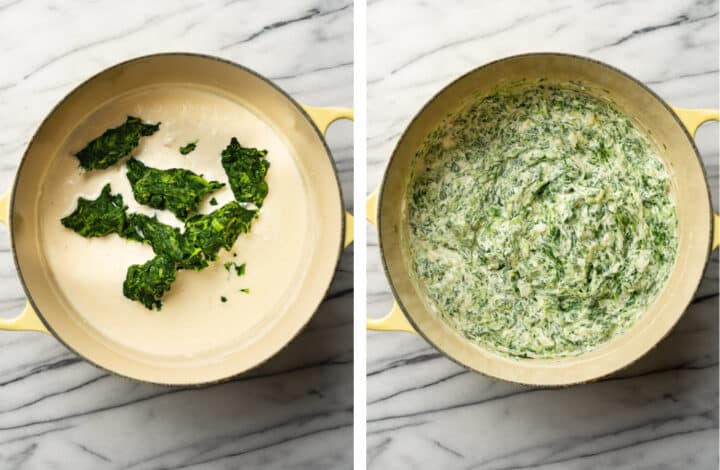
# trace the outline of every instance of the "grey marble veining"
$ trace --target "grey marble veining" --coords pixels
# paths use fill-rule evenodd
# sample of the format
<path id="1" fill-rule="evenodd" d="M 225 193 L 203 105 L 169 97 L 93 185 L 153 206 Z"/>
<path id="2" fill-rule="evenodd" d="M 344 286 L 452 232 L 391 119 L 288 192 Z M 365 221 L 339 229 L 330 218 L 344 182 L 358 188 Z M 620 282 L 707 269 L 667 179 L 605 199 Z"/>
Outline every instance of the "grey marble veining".
<path id="1" fill-rule="evenodd" d="M 41 334 L 0 332 L 0 469 L 46 469 L 273 468 L 352 468 L 352 277 L 353 249 L 345 251 L 329 295 L 306 330 L 282 352 L 260 368 L 229 383 L 201 389 L 177 389 L 142 384 L 112 376 L 78 359 L 52 338 Z M 269 77 L 299 101 L 314 105 L 352 106 L 352 2 L 348 0 L 267 2 L 261 1 L 64 1 L 4 0 L 0 2 L 0 53 L 4 60 L 0 72 L 0 190 L 9 186 L 23 151 L 38 124 L 55 103 L 80 82 L 101 69 L 128 58 L 162 51 L 189 51 L 217 55 L 243 64 Z M 346 121 L 332 126 L 328 139 L 341 177 L 346 207 L 352 209 L 352 125 Z M 23 304 L 22 291 L 15 276 L 5 228 L 0 238 L 0 312 L 11 317 Z"/>
<path id="2" fill-rule="evenodd" d="M 368 469 L 504 469 L 527 468 L 556 469 L 657 468 L 715 469 L 718 464 L 718 255 L 714 253 L 698 296 L 672 334 L 635 365 L 597 383 L 562 389 L 529 388 L 496 381 L 465 370 L 449 360 L 419 337 L 402 333 L 368 333 Z M 718 107 L 718 5 L 716 1 L 533 1 L 506 0 L 495 2 L 453 1 L 373 0 L 368 7 L 368 193 L 378 184 L 390 153 L 412 116 L 437 91 L 464 72 L 491 60 L 518 53 L 534 51 L 557 51 L 587 55 L 619 67 L 645 82 L 670 103 L 685 107 Z M 386 312 L 392 298 L 381 268 L 375 231 L 368 227 L 368 313 L 374 317 Z M 697 143 L 706 166 L 715 203 L 718 195 L 718 124 L 712 122 L 698 131 Z"/>

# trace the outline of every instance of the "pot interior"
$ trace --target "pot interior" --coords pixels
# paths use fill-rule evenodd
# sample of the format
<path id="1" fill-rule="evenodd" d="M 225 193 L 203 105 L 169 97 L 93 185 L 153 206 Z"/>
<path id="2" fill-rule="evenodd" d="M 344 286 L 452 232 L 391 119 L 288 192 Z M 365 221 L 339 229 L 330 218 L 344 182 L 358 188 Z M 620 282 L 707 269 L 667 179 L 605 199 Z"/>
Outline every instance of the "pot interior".
<path id="1" fill-rule="evenodd" d="M 670 109 L 643 85 L 618 70 L 585 58 L 560 54 L 530 54 L 501 60 L 476 69 L 451 84 L 434 97 L 412 121 L 399 141 L 386 170 L 379 201 L 379 235 L 382 254 L 388 276 L 397 300 L 419 333 L 454 360 L 479 372 L 514 382 L 541 385 L 564 385 L 592 380 L 612 372 L 638 359 L 666 335 L 684 312 L 700 282 L 710 250 L 711 206 L 705 174 L 692 140 Z M 598 98 L 613 100 L 617 108 L 633 120 L 652 140 L 670 175 L 672 183 L 671 193 L 677 205 L 679 238 L 676 263 L 665 286 L 655 300 L 627 332 L 582 355 L 551 360 L 506 358 L 486 350 L 469 341 L 444 322 L 413 277 L 406 246 L 408 230 L 406 191 L 415 154 L 428 134 L 439 126 L 445 117 L 459 110 L 475 97 L 490 93 L 498 87 L 522 80 L 534 81 L 539 79 L 561 84 L 579 80 Z"/>
<path id="2" fill-rule="evenodd" d="M 166 54 L 138 59 L 110 68 L 81 85 L 53 110 L 32 140 L 17 175 L 11 211 L 11 230 L 19 272 L 34 307 L 50 330 L 70 348 L 100 366 L 131 378 L 168 384 L 192 384 L 216 381 L 240 373 L 266 360 L 289 342 L 310 319 L 330 284 L 340 252 L 343 223 L 342 203 L 336 174 L 324 141 L 308 118 L 294 102 L 266 80 L 241 67 L 209 57 L 184 54 Z M 157 134 L 143 139 L 135 153 L 142 162 L 157 168 L 189 168 L 209 180 L 228 181 L 220 162 L 220 152 L 234 136 L 245 146 L 267 149 L 269 194 L 249 234 L 241 234 L 232 251 L 221 250 L 218 260 L 202 271 L 182 270 L 163 300 L 162 311 L 152 311 L 122 296 L 122 285 L 128 265 L 141 264 L 154 256 L 149 246 L 122 239 L 116 235 L 87 240 L 62 226 L 59 219 L 74 210 L 78 197 L 95 198 L 107 182 L 115 193 L 121 193 L 130 212 L 157 213 L 161 221 L 176 226 L 183 224 L 167 211 L 155 211 L 134 201 L 123 162 L 104 170 L 81 173 L 74 153 L 106 129 L 121 124 L 129 114 L 150 122 L 163 121 Z M 206 198 L 199 212 L 207 213 L 234 199 L 228 186 Z M 247 263 L 246 274 L 241 277 L 223 267 L 224 262 Z M 197 150 L 183 157 L 179 147 L 198 138 Z M 214 195 L 217 207 L 208 202 Z"/>

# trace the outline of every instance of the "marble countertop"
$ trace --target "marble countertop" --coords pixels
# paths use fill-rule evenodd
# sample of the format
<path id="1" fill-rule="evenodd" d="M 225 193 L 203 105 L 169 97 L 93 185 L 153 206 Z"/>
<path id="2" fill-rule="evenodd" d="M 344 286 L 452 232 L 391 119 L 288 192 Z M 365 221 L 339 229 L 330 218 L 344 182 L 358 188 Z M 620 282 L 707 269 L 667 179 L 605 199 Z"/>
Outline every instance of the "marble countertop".
<path id="1" fill-rule="evenodd" d="M 696 299 L 672 334 L 637 364 L 597 383 L 563 389 L 530 388 L 499 382 L 468 371 L 444 357 L 421 338 L 405 333 L 368 333 L 368 469 L 477 469 L 718 468 L 718 257 L 716 251 Z M 685 107 L 718 107 L 718 3 L 713 1 L 584 1 L 420 2 L 413 0 L 376 0 L 368 4 L 368 193 L 378 184 L 390 153 L 412 116 L 435 92 L 466 71 L 496 58 L 529 51 L 558 51 L 586 55 L 617 66 L 645 82 L 670 103 Z M 376 316 L 387 312 L 392 298 L 381 268 L 374 229 L 368 228 L 368 314 Z M 705 162 L 715 203 L 718 195 L 718 124 L 712 123 L 699 130 L 696 142 Z"/>
<path id="2" fill-rule="evenodd" d="M 345 251 L 329 295 L 306 330 L 283 351 L 261 367 L 228 383 L 201 389 L 168 388 L 137 383 L 107 374 L 76 357 L 51 337 L 35 333 L 0 332 L 0 469 L 65 469 L 254 468 L 352 468 L 353 373 L 352 290 L 353 249 Z M 0 4 L 0 52 L 4 60 L 0 72 L 0 190 L 9 187 L 22 154 L 35 128 L 53 105 L 75 86 L 102 68 L 135 56 L 168 51 L 187 51 L 211 54 L 239 62 L 267 76 L 301 102 L 314 105 L 352 106 L 352 0 L 275 2 L 251 1 L 110 1 L 74 2 L 2 0 Z M 19 311 L 24 302 L 12 261 L 6 229 L 0 231 L 0 312 L 9 318 Z M 347 209 L 352 209 L 352 124 L 344 121 L 332 126 L 328 139 L 340 173 Z"/>

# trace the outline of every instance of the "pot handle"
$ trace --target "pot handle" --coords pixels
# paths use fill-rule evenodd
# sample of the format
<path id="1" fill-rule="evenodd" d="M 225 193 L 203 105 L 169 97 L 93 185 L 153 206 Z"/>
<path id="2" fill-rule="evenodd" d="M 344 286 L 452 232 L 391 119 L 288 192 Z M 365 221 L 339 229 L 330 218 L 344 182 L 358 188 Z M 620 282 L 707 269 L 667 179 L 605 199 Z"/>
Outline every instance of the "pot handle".
<path id="1" fill-rule="evenodd" d="M 13 319 L 0 318 L 0 330 L 36 331 L 40 332 L 49 333 L 36 314 L 29 302 L 26 301 L 26 305 L 20 314 Z M 11 192 L 11 188 L 0 197 L 0 222 L 9 228 L 9 211 Z"/>
<path id="2" fill-rule="evenodd" d="M 720 122 L 720 110 L 706 109 L 689 109 L 670 106 L 692 137 L 695 138 L 696 130 L 704 123 L 712 120 Z M 720 217 L 717 213 L 713 213 L 713 229 L 712 250 L 717 249 L 720 244 Z"/>
<path id="3" fill-rule="evenodd" d="M 323 136 L 325 136 L 328 128 L 335 120 L 344 119 L 354 120 L 354 114 L 352 109 L 339 107 L 315 107 L 303 105 L 301 106 L 309 116 Z M 345 224 L 344 247 L 348 246 L 353 242 L 354 236 L 354 217 L 347 211 L 345 211 Z"/>
<path id="4" fill-rule="evenodd" d="M 378 318 L 366 318 L 366 328 L 370 330 L 385 331 L 401 331 L 418 334 L 406 318 L 406 316 L 395 299 L 391 309 L 385 316 Z M 377 227 L 377 216 L 379 187 L 367 197 L 366 204 L 366 218 L 373 226 Z"/>

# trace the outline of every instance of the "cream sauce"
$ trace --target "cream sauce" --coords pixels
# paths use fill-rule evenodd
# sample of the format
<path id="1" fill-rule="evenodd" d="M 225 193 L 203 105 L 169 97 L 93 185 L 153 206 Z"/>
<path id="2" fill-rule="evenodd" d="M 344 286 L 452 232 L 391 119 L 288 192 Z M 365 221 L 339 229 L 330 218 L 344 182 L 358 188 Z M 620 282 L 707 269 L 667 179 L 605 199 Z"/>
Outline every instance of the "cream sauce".
<path id="1" fill-rule="evenodd" d="M 301 174 L 288 147 L 271 126 L 241 104 L 206 90 L 175 85 L 148 88 L 120 97 L 102 106 L 77 127 L 57 153 L 46 175 L 40 200 L 41 243 L 46 254 L 46 265 L 59 290 L 78 315 L 79 321 L 124 348 L 143 353 L 164 356 L 190 356 L 243 341 L 249 341 L 282 314 L 297 294 L 298 280 L 304 276 L 314 235 L 309 204 Z M 123 123 L 127 115 L 134 115 L 148 122 L 162 121 L 160 131 L 143 139 L 133 155 L 146 164 L 162 169 L 180 167 L 202 174 L 207 180 L 228 181 L 221 164 L 220 153 L 234 135 L 244 145 L 268 150 L 267 158 L 271 163 L 267 178 L 270 190 L 262 209 L 250 232 L 239 237 L 232 251 L 221 250 L 218 260 L 202 271 L 178 270 L 176 281 L 164 298 L 162 311 L 149 311 L 143 305 L 123 297 L 122 285 L 129 265 L 143 263 L 153 257 L 151 247 L 113 235 L 102 238 L 87 239 L 62 226 L 59 220 L 75 208 L 78 197 L 95 198 L 106 183 L 110 182 L 113 193 L 121 193 L 130 211 L 156 215 L 162 222 L 180 227 L 181 223 L 168 211 L 158 211 L 136 203 L 126 176 L 125 160 L 107 169 L 82 173 L 73 154 L 106 129 Z M 229 185 L 205 199 L 199 212 L 208 213 L 233 199 Z M 241 278 L 224 270 L 223 263 L 230 260 L 247 264 L 247 272 Z M 199 138 L 196 150 L 183 157 L 178 148 Z M 208 204 L 213 195 L 218 200 L 218 207 Z M 251 289 L 248 294 L 241 292 L 243 288 Z"/>

